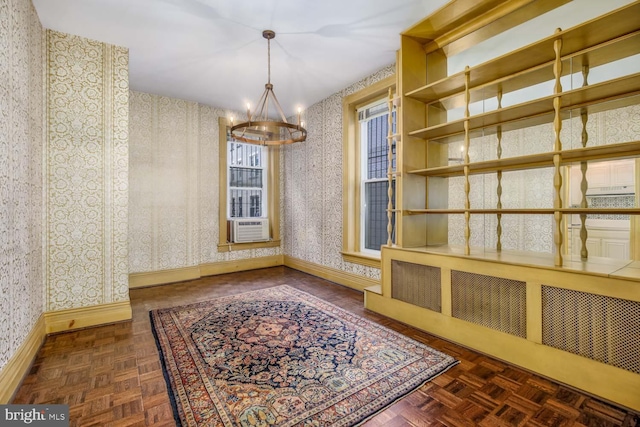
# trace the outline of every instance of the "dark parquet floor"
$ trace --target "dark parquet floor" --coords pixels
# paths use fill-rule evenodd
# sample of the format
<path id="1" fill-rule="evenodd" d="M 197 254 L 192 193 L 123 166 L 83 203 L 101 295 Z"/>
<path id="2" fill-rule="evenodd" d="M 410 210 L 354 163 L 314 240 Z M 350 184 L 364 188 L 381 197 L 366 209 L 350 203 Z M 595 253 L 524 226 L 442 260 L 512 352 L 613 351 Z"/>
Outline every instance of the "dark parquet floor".
<path id="1" fill-rule="evenodd" d="M 394 404 L 365 423 L 365 427 L 436 426 L 626 426 L 640 426 L 639 415 L 596 399 L 513 366 L 456 345 L 364 309 L 362 293 L 332 283 L 285 267 L 273 268 L 216 276 L 174 284 L 132 290 L 130 294 L 133 313 L 132 321 L 48 336 L 23 384 L 16 394 L 13 403 L 57 403 L 70 405 L 71 426 L 174 426 L 174 421 L 160 362 L 150 325 L 148 310 L 180 305 L 282 284 L 293 286 L 402 333 L 459 359 L 461 363 Z"/>

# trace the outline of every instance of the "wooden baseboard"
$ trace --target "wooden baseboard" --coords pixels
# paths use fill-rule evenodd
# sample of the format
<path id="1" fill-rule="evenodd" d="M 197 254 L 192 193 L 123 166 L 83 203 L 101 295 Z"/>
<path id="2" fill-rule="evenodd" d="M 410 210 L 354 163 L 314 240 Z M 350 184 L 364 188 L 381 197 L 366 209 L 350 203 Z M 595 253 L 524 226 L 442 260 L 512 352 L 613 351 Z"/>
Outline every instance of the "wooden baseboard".
<path id="1" fill-rule="evenodd" d="M 197 279 L 201 277 L 271 267 L 284 265 L 284 260 L 282 255 L 275 255 L 266 257 L 244 259 L 203 264 L 196 266 L 176 269 L 139 273 L 133 273 L 129 275 L 129 288 L 131 289 Z"/>
<path id="2" fill-rule="evenodd" d="M 201 277 L 199 265 L 198 266 L 190 267 L 157 271 L 151 272 L 135 273 L 129 274 L 129 287 L 130 289 L 178 282 L 197 279 Z"/>
<path id="3" fill-rule="evenodd" d="M 129 301 L 105 304 L 43 313 L 27 336 L 23 343 L 9 360 L 0 372 L 0 404 L 5 404 L 10 402 L 29 370 L 47 334 L 60 332 L 128 320 L 132 318 L 131 306 Z"/>
<path id="4" fill-rule="evenodd" d="M 44 316 L 47 334 L 66 331 L 105 324 L 118 322 L 132 319 L 132 312 L 129 300 L 123 302 L 111 303 L 57 311 L 45 312 Z"/>
<path id="5" fill-rule="evenodd" d="M 45 316 L 41 315 L 23 343 L 8 361 L 0 372 L 0 404 L 6 404 L 10 402 L 30 368 L 45 337 Z"/>
<path id="6" fill-rule="evenodd" d="M 297 270 L 361 291 L 370 286 L 380 286 L 380 281 L 307 261 L 284 255 L 276 255 L 265 257 L 244 259 L 202 264 L 198 266 L 177 269 L 140 273 L 133 273 L 129 275 L 129 288 L 131 289 L 197 279 L 206 276 L 216 275 L 284 265 Z"/>
<path id="7" fill-rule="evenodd" d="M 284 255 L 284 265 L 291 268 L 343 285 L 363 292 L 365 288 L 372 286 L 380 285 L 380 281 L 329 267 Z"/>
<path id="8" fill-rule="evenodd" d="M 204 264 L 200 265 L 200 271 L 202 276 L 206 276 L 230 273 L 235 272 L 257 269 L 284 265 L 284 259 L 283 255 L 274 255 L 274 256 L 255 258 L 244 259 L 232 261 L 228 261 Z"/>

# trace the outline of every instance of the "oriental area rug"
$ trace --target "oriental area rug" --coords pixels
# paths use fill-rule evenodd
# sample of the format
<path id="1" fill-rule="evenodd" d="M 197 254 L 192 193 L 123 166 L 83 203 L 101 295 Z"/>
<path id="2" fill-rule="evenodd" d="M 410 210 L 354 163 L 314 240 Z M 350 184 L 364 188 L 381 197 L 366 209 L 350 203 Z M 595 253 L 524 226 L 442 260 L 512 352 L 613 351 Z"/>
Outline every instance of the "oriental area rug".
<path id="1" fill-rule="evenodd" d="M 151 311 L 150 316 L 178 426 L 295 426 L 299 427 L 350 426 L 359 424 L 457 363 L 454 358 L 302 291 L 284 285 L 183 306 Z"/>

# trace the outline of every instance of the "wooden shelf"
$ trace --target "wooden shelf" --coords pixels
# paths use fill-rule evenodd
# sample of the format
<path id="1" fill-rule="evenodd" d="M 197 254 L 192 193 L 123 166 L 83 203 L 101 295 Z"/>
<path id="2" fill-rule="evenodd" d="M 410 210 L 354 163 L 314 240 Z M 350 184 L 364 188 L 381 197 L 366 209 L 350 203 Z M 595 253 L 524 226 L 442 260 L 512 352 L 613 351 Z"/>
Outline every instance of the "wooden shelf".
<path id="1" fill-rule="evenodd" d="M 640 2 L 635 2 L 613 12 L 558 33 L 504 55 L 481 64 L 470 69 L 470 86 L 476 88 L 484 86 L 485 94 L 473 94 L 471 102 L 495 96 L 500 87 L 504 93 L 553 79 L 553 72 L 549 65 L 553 63 L 555 56 L 553 45 L 558 38 L 563 39 L 562 58 L 567 59 L 575 58 L 583 64 L 586 60 L 593 67 L 629 56 L 638 51 L 638 16 L 640 16 Z M 455 94 L 464 92 L 465 84 L 465 72 L 460 72 L 412 91 L 406 92 L 406 96 L 429 103 L 449 97 Z M 603 49 L 592 49 L 601 44 Z M 580 67 L 574 65 L 574 70 L 579 71 Z"/>
<path id="2" fill-rule="evenodd" d="M 598 214 L 604 214 L 627 215 L 636 215 L 640 214 L 640 208 L 564 208 L 556 210 L 565 214 L 585 214 L 589 215 Z"/>
<path id="3" fill-rule="evenodd" d="M 535 123 L 547 121 L 551 123 L 553 116 L 553 101 L 556 95 L 551 95 L 542 98 L 469 117 L 469 129 L 473 130 L 501 125 L 505 125 L 503 131 L 512 130 L 531 126 Z M 560 95 L 562 110 L 566 110 L 603 102 L 640 93 L 640 72 L 608 81 L 564 92 Z M 436 140 L 464 133 L 465 118 L 409 132 L 410 136 L 430 140 Z"/>
<path id="4" fill-rule="evenodd" d="M 469 163 L 469 174 L 480 174 L 498 171 L 499 170 L 518 170 L 545 167 L 553 166 L 553 152 L 544 153 L 485 161 Z M 433 177 L 451 177 L 464 175 L 464 164 L 455 165 L 408 171 L 408 173 Z"/>
<path id="5" fill-rule="evenodd" d="M 595 104 L 579 107 L 567 108 L 560 112 L 562 120 L 568 120 L 575 116 L 579 116 L 581 110 L 586 111 L 589 115 L 601 112 L 622 108 L 633 105 L 640 104 L 640 93 L 633 93 L 626 97 L 609 100 Z M 553 112 L 533 117 L 529 117 L 521 120 L 502 124 L 500 126 L 503 133 L 509 131 L 523 128 L 533 126 L 552 123 L 554 116 Z M 471 130 L 469 134 L 470 139 L 496 134 L 497 126 Z M 446 137 L 438 138 L 435 142 L 443 144 L 460 143 L 464 141 L 464 133 L 457 133 Z"/>
<path id="6" fill-rule="evenodd" d="M 596 160 L 633 157 L 640 155 L 640 140 L 621 143 L 605 145 L 595 146 L 565 150 L 561 152 L 562 158 L 561 160 L 564 164 L 573 162 Z"/>
<path id="7" fill-rule="evenodd" d="M 584 65 L 588 65 L 591 69 L 636 54 L 640 45 L 640 30 L 633 33 L 628 34 L 611 41 L 563 57 L 563 63 L 562 76 L 580 72 Z M 548 62 L 522 72 L 516 79 L 511 76 L 507 76 L 473 87 L 470 91 L 470 103 L 473 103 L 497 97 L 499 93 L 505 94 L 546 82 L 551 82 L 554 78 L 552 66 L 554 62 Z M 446 110 L 464 107 L 465 101 L 464 86 L 461 91 L 435 99 L 429 100 L 419 97 L 415 98 L 427 103 L 433 103 L 437 102 Z"/>
<path id="8" fill-rule="evenodd" d="M 403 211 L 410 215 L 435 214 L 463 214 L 467 213 L 474 214 L 517 214 L 515 215 L 530 214 L 538 215 L 543 214 L 554 214 L 558 212 L 565 214 L 585 214 L 589 215 L 602 214 L 631 215 L 640 215 L 640 208 L 562 208 L 558 209 L 550 208 L 524 208 L 520 209 L 432 209 L 407 209 Z"/>
<path id="9" fill-rule="evenodd" d="M 475 214 L 554 214 L 556 210 L 552 208 L 546 208 L 528 209 L 524 208 L 524 209 L 451 209 L 415 209 L 405 210 L 409 215 L 426 214 L 462 214 L 466 213 Z"/>
<path id="10" fill-rule="evenodd" d="M 498 171 L 505 171 L 522 170 L 554 166 L 553 160 L 554 154 L 561 154 L 561 164 L 584 161 L 610 159 L 617 158 L 634 157 L 640 155 L 640 141 L 564 150 L 560 152 L 548 152 L 522 156 L 468 163 L 470 175 L 491 173 Z M 411 174 L 433 177 L 445 177 L 464 176 L 464 164 L 454 165 L 407 171 Z"/>
<path id="11" fill-rule="evenodd" d="M 434 214 L 462 214 L 466 213 L 464 209 L 405 209 L 404 212 L 408 215 Z"/>

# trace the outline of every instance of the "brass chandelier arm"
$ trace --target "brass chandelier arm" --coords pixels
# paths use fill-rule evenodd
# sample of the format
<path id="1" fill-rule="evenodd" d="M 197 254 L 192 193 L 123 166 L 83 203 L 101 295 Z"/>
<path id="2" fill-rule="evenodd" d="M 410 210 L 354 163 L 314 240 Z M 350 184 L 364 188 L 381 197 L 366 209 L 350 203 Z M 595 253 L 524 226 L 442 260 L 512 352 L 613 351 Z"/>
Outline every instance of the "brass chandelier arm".
<path id="1" fill-rule="evenodd" d="M 286 120 L 285 114 L 279 103 L 275 94 L 271 88 L 269 91 L 271 94 L 274 100 L 274 104 L 281 117 L 283 122 L 288 123 L 287 118 Z"/>
<path id="2" fill-rule="evenodd" d="M 256 105 L 256 109 L 253 115 L 254 120 L 263 120 L 261 121 L 267 120 L 265 109 L 265 105 L 267 101 L 269 95 L 269 91 L 266 87 Z M 248 117 L 249 121 L 251 121 L 253 117 Z"/>

